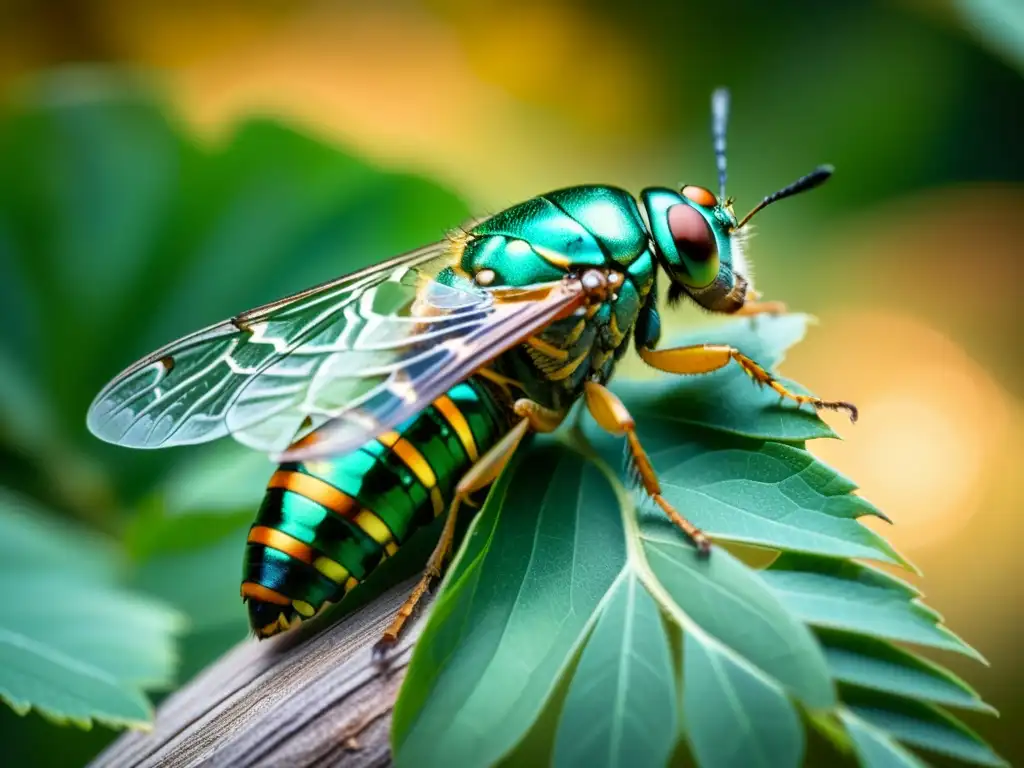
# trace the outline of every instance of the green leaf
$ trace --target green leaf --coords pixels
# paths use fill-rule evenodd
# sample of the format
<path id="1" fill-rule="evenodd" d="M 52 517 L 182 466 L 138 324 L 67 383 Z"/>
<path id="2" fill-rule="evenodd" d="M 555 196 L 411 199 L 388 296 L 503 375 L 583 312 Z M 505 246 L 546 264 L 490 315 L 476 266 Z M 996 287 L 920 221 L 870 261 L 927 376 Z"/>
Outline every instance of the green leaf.
<path id="1" fill-rule="evenodd" d="M 771 390 L 756 386 L 737 364 L 731 363 L 719 371 L 695 376 L 665 376 L 657 382 L 617 382 L 613 388 L 634 416 L 641 430 L 649 423 L 662 424 L 665 429 L 678 434 L 693 424 L 733 434 L 763 439 L 798 442 L 821 437 L 834 437 L 835 433 L 821 420 L 810 406 L 799 407 L 793 402 L 780 402 L 779 396 Z M 806 315 L 792 314 L 777 316 L 762 316 L 703 327 L 660 344 L 661 348 L 713 343 L 733 346 L 771 371 L 781 362 L 786 349 L 803 338 L 808 321 Z M 783 378 L 784 383 L 800 393 L 808 393 L 805 389 Z"/>
<path id="2" fill-rule="evenodd" d="M 4 758 L 5 764 L 15 766 L 31 766 L 35 768 L 62 768 L 85 765 L 109 743 L 115 735 L 114 731 L 106 727 L 84 729 L 63 727 L 58 730 L 53 721 L 35 712 L 19 714 L 8 707 L 0 705 L 0 733 L 5 736 Z"/>
<path id="3" fill-rule="evenodd" d="M 755 440 L 694 427 L 681 430 L 668 419 L 639 421 L 637 432 L 659 478 L 665 498 L 678 509 L 685 510 L 688 519 L 714 537 L 742 543 L 834 556 L 867 557 L 905 565 L 906 561 L 881 537 L 857 522 L 857 517 L 879 514 L 869 503 L 852 493 L 856 486 L 805 450 L 781 443 Z M 610 463 L 621 450 L 622 439 L 605 436 L 589 418 L 584 429 Z"/>
<path id="4" fill-rule="evenodd" d="M 65 527 L 58 533 L 45 523 L 46 517 L 30 518 L 24 514 L 30 503 L 17 501 L 5 493 L 0 496 L 0 587 L 7 596 L 7 605 L 0 623 L 0 696 L 21 714 L 33 707 L 56 722 L 73 722 L 85 728 L 95 719 L 109 724 L 140 726 L 147 723 L 151 710 L 141 688 L 167 686 L 176 663 L 171 640 L 182 624 L 180 615 L 161 604 L 113 586 L 114 572 L 103 562 L 111 556 L 110 546 L 83 532 L 76 533 Z"/>
<path id="5" fill-rule="evenodd" d="M 626 599 L 640 582 L 677 628 L 701 638 L 693 655 L 714 657 L 717 673 L 694 681 L 701 696 L 741 710 L 775 701 L 768 732 L 734 720 L 728 712 L 702 747 L 716 751 L 721 729 L 738 729 L 730 741 L 742 743 L 742 755 L 780 751 L 798 761 L 803 748 L 802 732 L 785 690 L 819 708 L 834 706 L 835 696 L 821 651 L 807 628 L 786 614 L 780 601 L 747 568 L 723 551 L 701 562 L 679 532 L 645 521 L 642 539 L 626 489 L 609 484 L 607 476 L 566 447 L 542 443 L 521 455 L 500 479 L 457 558 L 416 652 L 396 710 L 394 732 L 397 761 L 412 760 L 424 764 L 465 758 L 483 763 L 524 739 L 561 675 L 567 673 L 574 648 L 584 647 L 562 708 L 554 754 L 567 765 L 574 760 L 616 762 L 617 727 L 631 748 L 630 759 L 647 761 L 670 753 L 677 736 L 670 729 L 661 741 L 625 737 L 655 717 L 612 719 L 617 699 L 631 702 L 626 711 L 638 710 L 632 698 L 642 696 L 647 710 L 676 691 L 675 675 L 652 650 L 644 656 L 661 674 L 618 674 L 629 662 L 624 639 L 636 637 L 636 625 L 651 606 Z M 538 666 L 523 654 L 540 658 L 543 685 L 529 691 L 532 710 L 519 709 L 535 676 L 522 673 Z M 608 575 L 602 589 L 580 600 L 581 585 L 592 586 L 583 576 L 595 572 Z M 555 638 L 560 644 L 557 659 L 543 658 Z M 519 627 L 531 613 L 536 618 L 528 633 Z M 646 632 L 647 647 L 656 642 L 659 632 Z M 621 547 L 624 534 L 634 542 L 624 553 Z M 501 737 L 497 744 L 482 741 L 483 734 Z M 612 729 L 589 727 L 599 718 Z M 547 578 L 526 578 L 539 568 Z M 557 606 L 574 608 L 563 617 Z M 741 652 L 725 647 L 711 633 Z M 596 618 L 594 633 L 584 632 Z M 505 639 L 518 644 L 505 650 Z M 543 553 L 533 547 L 545 541 Z M 443 754 L 431 748 L 443 744 Z"/>
<path id="6" fill-rule="evenodd" d="M 181 616 L 161 603 L 128 591 L 89 581 L 77 582 L 68 574 L 49 574 L 36 571 L 10 571 L 5 568 L 0 573 L 0 581 L 12 592 L 12 584 L 19 584 L 18 597 L 14 599 L 5 628 L 12 634 L 96 666 L 116 680 L 149 688 L 159 688 L 170 683 L 176 661 L 171 638 L 184 626 Z"/>
<path id="7" fill-rule="evenodd" d="M 57 723 L 71 722 L 88 730 L 93 719 L 112 724 L 138 727 L 147 723 L 153 712 L 144 694 L 136 688 L 126 687 L 117 679 L 100 667 L 85 663 L 56 649 L 45 641 L 24 632 L 0 627 L 0 662 L 4 669 L 0 681 L 0 697 L 19 714 L 26 714 L 33 706 Z"/>
<path id="8" fill-rule="evenodd" d="M 972 710 L 994 714 L 995 710 L 983 702 L 971 687 L 947 670 L 883 640 L 863 635 L 819 628 L 817 634 L 825 649 L 825 655 L 832 675 L 838 681 L 901 696 Z"/>
<path id="9" fill-rule="evenodd" d="M 925 764 L 914 755 L 903 748 L 887 735 L 885 731 L 872 726 L 846 709 L 840 711 L 839 716 L 853 742 L 863 768 L 926 768 Z"/>
<path id="10" fill-rule="evenodd" d="M 252 524 L 273 467 L 267 457 L 227 441 L 200 452 L 173 469 L 128 524 L 123 543 L 137 564 L 131 580 L 132 586 L 169 603 L 188 617 L 188 630 L 180 640 L 179 681 L 185 681 L 248 635 L 248 625 L 238 590 L 247 531 Z"/>
<path id="11" fill-rule="evenodd" d="M 975 764 L 989 766 L 1007 766 L 1006 762 L 993 751 L 980 737 L 964 724 L 939 708 L 923 703 L 851 686 L 843 686 L 842 696 L 849 709 L 865 722 L 889 733 L 903 743 L 960 759 Z"/>
<path id="12" fill-rule="evenodd" d="M 711 558 L 700 558 L 693 547 L 683 541 L 678 531 L 667 521 L 649 522 L 645 520 L 643 531 L 643 549 L 651 570 L 679 607 L 703 630 L 771 677 L 783 684 L 809 708 L 826 708 L 835 705 L 836 697 L 821 650 L 808 628 L 792 615 L 757 575 L 724 550 L 716 550 Z"/>
<path id="13" fill-rule="evenodd" d="M 159 508 L 150 507 L 141 509 L 127 524 L 124 536 L 124 547 L 136 562 L 146 562 L 157 557 L 178 554 L 184 554 L 214 546 L 243 527 L 248 528 L 253 522 L 258 505 L 231 513 L 217 512 L 205 514 L 195 513 L 182 516 L 168 516 Z"/>
<path id="14" fill-rule="evenodd" d="M 597 610 L 623 565 L 625 554 L 619 500 L 604 474 L 581 456 L 557 445 L 546 445 L 517 457 L 492 490 L 481 514 L 480 528 L 495 527 L 488 549 L 462 571 L 454 587 L 445 589 L 416 648 L 394 715 L 392 735 L 397 765 L 488 765 L 503 756 L 526 734 L 596 618 Z"/>
<path id="15" fill-rule="evenodd" d="M 52 415 L 48 410 L 36 383 L 31 381 L 23 366 L 16 362 L 11 355 L 0 349 L 0 431 L 0 439 L 12 443 L 16 441 L 27 449 L 40 450 L 39 446 L 52 442 L 50 438 L 53 428 Z"/>
<path id="16" fill-rule="evenodd" d="M 110 298 L 135 295 L 145 262 L 139 258 L 161 234 L 163 216 L 178 175 L 178 158 L 181 142 L 164 116 L 130 87 L 111 89 L 71 73 L 41 80 L 36 103 L 5 118 L 0 129 L 0 151 L 6 159 L 0 180 L 0 207 L 7 215 L 12 248 L 25 279 L 27 311 L 42 309 L 33 325 L 58 344 L 73 340 L 79 343 L 61 347 L 58 357 L 68 368 L 49 367 L 45 381 L 58 406 L 79 405 L 74 415 L 80 417 L 87 402 L 81 379 L 93 380 L 98 362 L 109 361 L 117 350 L 109 344 L 101 349 L 85 340 L 100 338 L 116 321 L 120 303 Z M 73 413 L 62 408 L 59 412 L 68 423 Z M 65 370 L 76 370 L 75 378 L 60 374 Z"/>
<path id="17" fill-rule="evenodd" d="M 48 510 L 33 500 L 0 487 L 0 565 L 4 570 L 15 571 L 19 570 L 66 574 L 76 579 L 107 584 L 113 583 L 124 566 L 123 559 L 114 542 L 94 532 L 77 527 L 71 528 L 55 519 Z"/>
<path id="18" fill-rule="evenodd" d="M 496 764 L 500 768 L 516 768 L 523 765 L 552 765 L 554 758 L 555 740 L 558 732 L 559 722 L 567 695 L 575 675 L 575 669 L 581 657 L 578 653 L 565 671 L 528 734 Z"/>
<path id="19" fill-rule="evenodd" d="M 918 592 L 904 582 L 867 565 L 804 555 L 784 554 L 762 576 L 788 607 L 804 620 L 816 626 L 849 631 L 886 639 L 909 642 L 954 651 L 983 661 L 982 656 L 941 624 L 939 615 L 926 607 L 917 599 Z"/>
<path id="20" fill-rule="evenodd" d="M 724 768 L 730 766 L 748 766 L 752 768 L 783 768 L 800 765 L 804 751 L 804 734 L 796 711 L 779 686 L 708 637 L 698 631 L 687 633 L 684 638 L 682 708 L 684 726 L 694 754 L 701 768 Z"/>
<path id="21" fill-rule="evenodd" d="M 611 766 L 626 768 L 663 767 L 676 744 L 677 698 L 673 685 L 664 685 L 665 679 L 674 679 L 669 641 L 655 602 L 634 574 L 626 572 L 610 591 L 608 600 L 586 645 L 569 689 L 555 743 L 554 766 Z"/>

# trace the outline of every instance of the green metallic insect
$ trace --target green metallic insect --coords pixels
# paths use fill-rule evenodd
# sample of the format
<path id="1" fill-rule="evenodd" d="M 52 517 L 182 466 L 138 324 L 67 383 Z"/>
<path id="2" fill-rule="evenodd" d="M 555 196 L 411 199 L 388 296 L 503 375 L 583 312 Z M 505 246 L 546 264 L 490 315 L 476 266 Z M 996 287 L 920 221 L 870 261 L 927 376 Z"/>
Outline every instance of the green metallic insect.
<path id="1" fill-rule="evenodd" d="M 645 189 L 638 200 L 616 187 L 588 185 L 559 190 L 525 201 L 416 251 L 242 314 L 174 342 L 128 368 L 98 395 L 88 414 L 88 427 L 103 440 L 140 449 L 207 442 L 229 434 L 243 444 L 277 456 L 278 466 L 248 538 L 241 591 L 256 635 L 266 638 L 336 603 L 424 524 L 448 512 L 442 535 L 420 582 L 382 639 L 393 643 L 423 593 L 442 574 L 461 504 L 493 481 L 528 433 L 553 431 L 580 397 L 602 428 L 625 436 L 636 481 L 704 554 L 709 540 L 666 502 L 625 406 L 605 387 L 632 336 L 640 358 L 658 370 L 681 374 L 709 373 L 735 360 L 755 381 L 798 403 L 858 413 L 852 405 L 791 393 L 742 351 L 719 344 L 660 350 L 656 281 L 660 269 L 669 278 L 669 303 L 686 296 L 711 312 L 741 314 L 781 311 L 778 303 L 761 303 L 748 280 L 743 251 L 745 225 L 762 207 L 826 181 L 832 170 L 824 166 L 765 199 L 739 222 L 725 196 L 727 91 L 713 95 L 713 131 L 721 193 L 694 186 Z"/>

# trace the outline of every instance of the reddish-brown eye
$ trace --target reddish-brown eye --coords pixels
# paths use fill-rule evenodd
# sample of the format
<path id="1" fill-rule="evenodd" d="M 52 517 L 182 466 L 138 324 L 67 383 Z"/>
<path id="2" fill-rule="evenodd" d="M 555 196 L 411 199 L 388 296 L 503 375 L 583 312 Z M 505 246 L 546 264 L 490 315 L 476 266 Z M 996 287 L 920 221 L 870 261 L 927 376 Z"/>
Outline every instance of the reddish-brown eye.
<path id="1" fill-rule="evenodd" d="M 705 188 L 697 186 L 685 186 L 681 191 L 683 196 L 700 205 L 706 207 L 712 207 L 716 206 L 718 201 L 714 194 Z"/>
<path id="2" fill-rule="evenodd" d="M 708 223 L 700 212 L 686 204 L 679 204 L 669 208 L 667 213 L 670 232 L 679 253 L 686 256 L 691 262 L 700 263 L 708 261 L 717 253 L 714 235 Z"/>

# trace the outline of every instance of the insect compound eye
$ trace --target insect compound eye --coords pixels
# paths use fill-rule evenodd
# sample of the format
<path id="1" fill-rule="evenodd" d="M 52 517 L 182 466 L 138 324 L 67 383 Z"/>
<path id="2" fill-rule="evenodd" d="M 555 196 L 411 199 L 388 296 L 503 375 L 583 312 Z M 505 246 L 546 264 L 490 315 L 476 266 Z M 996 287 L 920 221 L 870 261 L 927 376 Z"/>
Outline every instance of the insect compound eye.
<path id="1" fill-rule="evenodd" d="M 700 264 L 710 261 L 717 253 L 714 234 L 704 216 L 697 210 L 686 204 L 679 204 L 669 208 L 667 212 L 669 229 L 678 252 L 692 263 Z"/>
<path id="2" fill-rule="evenodd" d="M 693 202 L 705 207 L 713 207 L 717 205 L 718 201 L 714 194 L 705 188 L 691 185 L 683 187 L 681 191 L 682 195 Z"/>

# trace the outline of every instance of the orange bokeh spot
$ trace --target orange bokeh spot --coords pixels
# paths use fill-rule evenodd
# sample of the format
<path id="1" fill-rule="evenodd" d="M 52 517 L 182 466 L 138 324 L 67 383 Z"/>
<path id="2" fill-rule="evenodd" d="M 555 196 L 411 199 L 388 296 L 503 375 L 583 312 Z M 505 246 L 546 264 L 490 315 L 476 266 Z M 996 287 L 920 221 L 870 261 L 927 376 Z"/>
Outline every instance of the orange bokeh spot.
<path id="1" fill-rule="evenodd" d="M 1010 397 L 977 362 L 956 344 L 919 319 L 894 313 L 865 311 L 829 318 L 794 350 L 786 373 L 812 386 L 821 395 L 851 400 L 859 406 L 862 417 L 855 427 L 832 421 L 846 441 L 814 441 L 808 448 L 860 484 L 862 494 L 884 511 L 896 525 L 883 531 L 900 548 L 911 551 L 953 542 L 978 512 L 997 457 L 1005 449 L 1012 406 Z"/>

